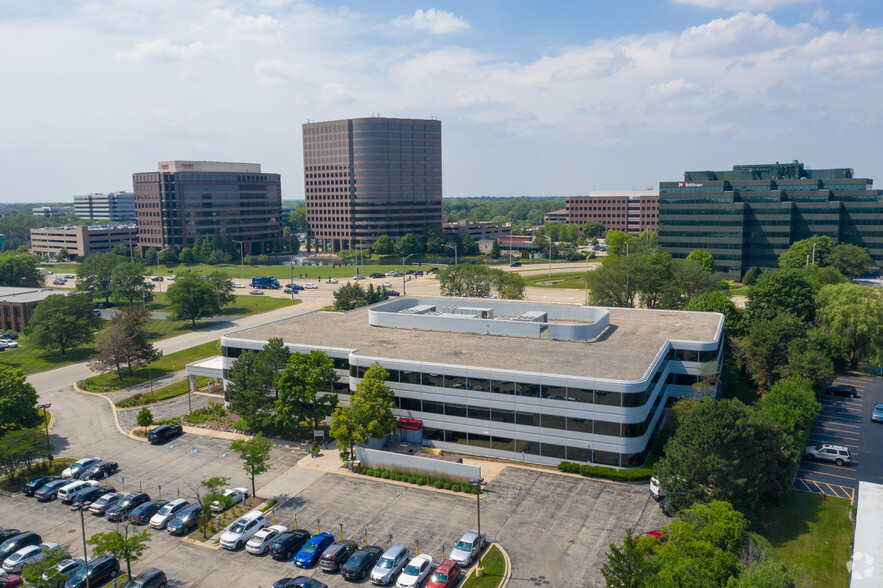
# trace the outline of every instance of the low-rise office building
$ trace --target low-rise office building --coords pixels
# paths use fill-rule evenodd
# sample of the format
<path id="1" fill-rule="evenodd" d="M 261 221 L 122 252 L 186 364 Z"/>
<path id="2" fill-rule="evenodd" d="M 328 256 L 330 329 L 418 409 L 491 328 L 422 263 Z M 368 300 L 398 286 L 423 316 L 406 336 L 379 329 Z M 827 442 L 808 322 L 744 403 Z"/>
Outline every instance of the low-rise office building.
<path id="1" fill-rule="evenodd" d="M 589 221 L 597 221 L 603 223 L 607 231 L 612 229 L 638 236 L 643 230 L 657 230 L 659 214 L 659 190 L 626 190 L 624 191 L 593 191 L 587 196 L 573 196 L 566 199 L 566 212 L 567 222 L 582 227 Z"/>
<path id="2" fill-rule="evenodd" d="M 260 350 L 270 338 L 281 338 L 292 352 L 324 351 L 332 358 L 340 380 L 332 389 L 345 403 L 372 363 L 379 362 L 389 373 L 388 385 L 395 391 L 395 414 L 417 429 L 424 445 L 459 453 L 483 455 L 553 465 L 563 460 L 633 468 L 644 463 L 652 448 L 653 436 L 664 419 L 663 407 L 670 398 L 692 396 L 703 364 L 720 369 L 723 317 L 716 313 L 589 307 L 573 304 L 434 297 L 404 297 L 343 313 L 315 312 L 222 336 L 223 356 L 188 365 L 188 375 L 220 377 L 244 350 Z"/>
<path id="3" fill-rule="evenodd" d="M 476 221 L 460 220 L 456 222 L 445 222 L 442 227 L 445 234 L 451 236 L 457 236 L 461 237 L 467 235 L 471 236 L 474 240 L 491 239 L 507 235 L 511 235 L 512 229 L 511 223 L 505 223 L 497 221 Z"/>
<path id="4" fill-rule="evenodd" d="M 135 194 L 131 192 L 119 191 L 107 193 L 94 193 L 74 196 L 74 207 L 75 213 L 78 217 L 95 220 L 106 220 L 112 222 L 130 222 L 135 220 Z"/>
<path id="5" fill-rule="evenodd" d="M 549 212 L 544 215 L 544 223 L 567 223 L 568 219 L 567 208 Z"/>
<path id="6" fill-rule="evenodd" d="M 0 287 L 0 324 L 3 330 L 22 331 L 39 303 L 49 296 L 55 294 L 67 295 L 76 292 L 72 290 L 58 290 L 42 288 L 10 287 Z"/>
<path id="7" fill-rule="evenodd" d="M 36 254 L 46 254 L 53 258 L 60 250 L 65 249 L 70 256 L 83 256 L 95 253 L 106 252 L 121 244 L 128 250 L 138 244 L 138 228 L 133 224 L 128 225 L 71 226 L 31 229 L 31 251 Z"/>

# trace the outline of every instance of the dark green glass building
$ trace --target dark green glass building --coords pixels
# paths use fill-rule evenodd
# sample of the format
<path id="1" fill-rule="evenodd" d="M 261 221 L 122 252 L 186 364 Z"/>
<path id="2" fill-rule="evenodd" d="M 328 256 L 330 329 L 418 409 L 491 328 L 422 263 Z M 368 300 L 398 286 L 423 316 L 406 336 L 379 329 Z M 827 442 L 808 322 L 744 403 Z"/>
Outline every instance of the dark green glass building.
<path id="1" fill-rule="evenodd" d="M 812 170 L 795 160 L 789 164 L 735 165 L 732 171 L 687 171 L 680 182 L 661 182 L 659 188 L 659 242 L 673 257 L 683 258 L 697 248 L 713 254 L 718 270 L 725 278 L 739 280 L 748 268 L 777 268 L 777 258 L 795 242 L 816 235 L 827 235 L 837 242 L 851 243 L 867 248 L 876 265 L 883 265 L 883 191 L 872 189 L 872 179 L 855 178 L 851 168 Z"/>

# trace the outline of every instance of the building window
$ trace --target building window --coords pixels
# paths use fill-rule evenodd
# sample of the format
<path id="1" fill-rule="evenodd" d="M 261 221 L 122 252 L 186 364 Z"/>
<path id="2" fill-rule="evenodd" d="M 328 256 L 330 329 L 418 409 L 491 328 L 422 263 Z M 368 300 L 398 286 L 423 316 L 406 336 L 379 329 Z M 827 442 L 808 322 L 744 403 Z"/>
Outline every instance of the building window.
<path id="1" fill-rule="evenodd" d="M 513 424 L 515 423 L 515 415 L 514 411 L 506 410 L 502 410 L 494 408 L 491 413 L 491 420 L 498 422 Z"/>
<path id="2" fill-rule="evenodd" d="M 531 426 L 540 426 L 540 415 L 532 413 L 518 411 L 516 414 L 516 424 L 520 425 Z"/>
<path id="3" fill-rule="evenodd" d="M 486 448 L 490 448 L 490 436 L 486 435 L 473 433 L 468 433 L 468 445 Z"/>
<path id="4" fill-rule="evenodd" d="M 552 415 L 547 415 L 542 415 L 541 426 L 545 428 L 549 428 L 561 430 L 566 430 L 566 418 L 562 416 Z"/>
<path id="5" fill-rule="evenodd" d="M 551 399 L 564 400 L 567 396 L 567 390 L 565 387 L 553 386 L 544 386 L 543 389 L 544 397 Z"/>
<path id="6" fill-rule="evenodd" d="M 515 451 L 521 453 L 532 455 L 539 455 L 539 442 L 520 440 L 516 440 Z"/>
<path id="7" fill-rule="evenodd" d="M 445 403 L 444 408 L 444 414 L 448 416 L 461 417 L 467 417 L 467 409 L 466 405 L 457 404 L 451 403 Z"/>
<path id="8" fill-rule="evenodd" d="M 404 397 L 400 397 L 400 409 L 415 412 L 421 412 L 421 402 L 419 399 L 415 399 Z"/>
<path id="9" fill-rule="evenodd" d="M 405 383 L 419 385 L 421 384 L 421 376 L 420 372 L 404 371 L 404 370 L 400 372 L 400 382 Z"/>
<path id="10" fill-rule="evenodd" d="M 540 455 L 547 457 L 554 458 L 560 460 L 564 460 L 566 453 L 565 447 L 560 445 L 548 443 L 541 443 L 541 451 Z"/>
<path id="11" fill-rule="evenodd" d="M 423 430 L 423 438 L 428 440 L 437 441 L 444 441 L 444 430 L 424 427 Z"/>
<path id="12" fill-rule="evenodd" d="M 585 419 L 570 417 L 567 418 L 567 425 L 568 431 L 570 431 L 593 434 L 593 419 Z"/>
<path id="13" fill-rule="evenodd" d="M 595 390 L 595 403 L 604 406 L 621 406 L 621 393 L 599 390 Z"/>
<path id="14" fill-rule="evenodd" d="M 468 417 L 471 418 L 485 420 L 491 420 L 490 409 L 488 408 L 472 406 L 468 406 Z"/>
<path id="15" fill-rule="evenodd" d="M 512 439 L 494 436 L 493 436 L 491 440 L 491 448 L 493 449 L 507 451 L 514 451 L 515 447 L 515 441 Z"/>
<path id="16" fill-rule="evenodd" d="M 612 452 L 602 451 L 594 451 L 593 459 L 595 464 L 614 466 L 619 466 L 620 454 Z"/>
<path id="17" fill-rule="evenodd" d="M 445 442 L 458 444 L 467 445 L 467 434 L 459 431 L 445 430 Z"/>
<path id="18" fill-rule="evenodd" d="M 596 420 L 594 424 L 594 434 L 616 437 L 620 437 L 620 423 Z"/>
<path id="19" fill-rule="evenodd" d="M 582 389 L 576 388 L 567 388 L 567 400 L 588 403 L 593 403 L 593 390 Z"/>
<path id="20" fill-rule="evenodd" d="M 434 401 L 426 400 L 422 400 L 422 412 L 429 413 L 440 414 L 444 414 L 444 408 L 442 403 Z"/>
<path id="21" fill-rule="evenodd" d="M 591 449 L 585 448 L 572 447 L 568 446 L 566 449 L 567 456 L 567 460 L 578 462 L 591 462 L 592 453 Z"/>

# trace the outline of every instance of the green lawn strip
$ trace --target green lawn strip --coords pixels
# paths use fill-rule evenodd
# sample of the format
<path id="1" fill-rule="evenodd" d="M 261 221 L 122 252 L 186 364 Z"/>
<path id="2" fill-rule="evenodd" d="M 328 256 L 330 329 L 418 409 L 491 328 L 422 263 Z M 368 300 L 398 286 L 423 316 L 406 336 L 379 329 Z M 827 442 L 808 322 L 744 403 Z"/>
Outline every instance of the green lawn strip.
<path id="1" fill-rule="evenodd" d="M 35 465 L 29 470 L 26 469 L 18 471 L 13 479 L 4 478 L 0 485 L 0 489 L 6 491 L 15 493 L 20 492 L 23 485 L 29 480 L 42 475 L 60 475 L 62 471 L 76 461 L 74 458 L 54 458 L 51 470 L 48 467 L 48 462 L 44 461 Z"/>
<path id="2" fill-rule="evenodd" d="M 547 274 L 523 276 L 528 286 L 555 288 L 585 289 L 586 284 L 585 280 L 586 272 L 561 272 L 559 273 L 552 273 L 551 277 Z"/>
<path id="3" fill-rule="evenodd" d="M 265 312 L 300 303 L 300 299 L 291 300 L 287 298 L 267 297 L 255 297 L 247 298 L 237 297 L 236 301 L 227 306 L 222 308 L 221 314 L 227 316 L 243 316 Z M 165 292 L 154 292 L 154 301 L 147 303 L 147 308 L 154 312 L 170 312 L 169 307 L 169 301 L 167 293 Z M 244 292 L 244 290 L 235 290 L 234 292 Z"/>
<path id="4" fill-rule="evenodd" d="M 119 380 L 115 372 L 103 373 L 86 379 L 86 389 L 91 391 L 104 392 L 130 387 L 148 381 L 151 375 L 154 379 L 184 369 L 188 363 L 219 353 L 218 341 L 211 341 L 190 348 L 166 355 L 153 363 L 149 370 L 147 366 L 136 369 L 130 376 L 124 369 L 122 382 Z"/>
<path id="5" fill-rule="evenodd" d="M 189 379 L 185 379 L 153 390 L 153 395 L 149 392 L 143 393 L 138 393 L 133 396 L 121 401 L 115 403 L 117 407 L 124 408 L 142 406 L 183 395 L 189 391 Z M 197 387 L 203 387 L 207 385 L 208 378 L 202 377 L 197 379 Z"/>
<path id="6" fill-rule="evenodd" d="M 462 588 L 497 588 L 502 581 L 505 574 L 505 560 L 500 550 L 496 545 L 492 545 L 481 559 L 482 566 L 484 569 L 484 574 L 481 578 L 473 574 L 462 584 Z"/>
<path id="7" fill-rule="evenodd" d="M 165 277 L 169 276 L 168 269 L 172 269 L 172 274 L 178 275 L 186 273 L 187 269 L 198 275 L 203 275 L 213 272 L 219 271 L 231 278 L 240 278 L 249 279 L 261 276 L 270 276 L 275 277 L 284 284 L 289 282 L 293 272 L 288 265 L 265 265 L 245 266 L 243 276 L 238 262 L 214 266 L 205 264 L 197 264 L 189 265 L 181 264 L 169 267 L 160 265 L 160 275 Z M 355 265 L 333 267 L 329 265 L 294 266 L 293 275 L 295 279 L 302 275 L 304 280 L 318 281 L 320 277 L 324 280 L 330 277 L 341 279 L 352 278 L 357 272 Z M 365 265 L 361 270 L 364 274 L 375 273 L 385 273 L 395 270 L 402 271 L 402 262 L 401 257 L 392 257 L 385 263 Z M 423 263 L 419 265 L 413 262 L 406 265 L 405 269 L 420 270 L 424 271 L 431 267 L 443 267 L 444 264 L 432 263 Z M 156 265 L 148 266 L 151 275 L 156 275 Z M 166 290 L 169 282 L 163 282 L 162 291 Z"/>
<path id="8" fill-rule="evenodd" d="M 818 494 L 797 491 L 792 489 L 785 494 L 779 505 L 763 513 L 759 518 L 758 531 L 771 542 L 788 570 L 797 570 L 798 584 L 810 579 L 815 585 L 833 588 L 849 586 L 849 575 L 846 565 L 851 556 L 851 543 L 855 529 L 849 518 L 850 502 L 845 499 L 829 497 L 825 500 Z"/>

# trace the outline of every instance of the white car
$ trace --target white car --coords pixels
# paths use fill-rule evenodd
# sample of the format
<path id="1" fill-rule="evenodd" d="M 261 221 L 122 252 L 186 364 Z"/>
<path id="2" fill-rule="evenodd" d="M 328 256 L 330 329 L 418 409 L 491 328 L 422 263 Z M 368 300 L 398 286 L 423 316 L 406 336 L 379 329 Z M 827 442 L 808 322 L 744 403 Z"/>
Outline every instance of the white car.
<path id="1" fill-rule="evenodd" d="M 81 556 L 73 559 L 65 559 L 58 563 L 53 569 L 48 571 L 41 576 L 44 581 L 49 581 L 49 575 L 57 572 L 62 578 L 62 582 L 68 579 L 81 569 L 85 564 L 85 563 Z"/>
<path id="2" fill-rule="evenodd" d="M 155 514 L 151 518 L 149 523 L 152 528 L 159 529 L 164 529 L 168 523 L 170 521 L 177 516 L 178 512 L 189 505 L 188 501 L 184 499 L 177 499 L 166 504 Z"/>
<path id="3" fill-rule="evenodd" d="M 90 457 L 86 458 L 83 458 L 75 462 L 69 467 L 62 471 L 62 478 L 69 478 L 74 477 L 92 465 L 101 461 L 101 457 Z"/>
<path id="4" fill-rule="evenodd" d="M 250 538 L 246 544 L 246 551 L 252 554 L 260 555 L 266 552 L 275 538 L 280 534 L 288 531 L 287 527 L 280 525 L 274 525 L 261 529 Z"/>
<path id="5" fill-rule="evenodd" d="M 238 519 L 223 533 L 220 539 L 220 544 L 222 548 L 235 551 L 245 544 L 256 533 L 264 527 L 266 520 L 265 515 L 259 511 L 251 511 Z"/>
<path id="6" fill-rule="evenodd" d="M 308 282 L 303 285 L 305 289 L 318 289 L 318 285 L 314 283 L 310 283 Z"/>
<path id="7" fill-rule="evenodd" d="M 379 284 L 380 287 L 389 288 L 393 287 L 391 286 L 393 285 L 389 282 L 383 282 Z"/>
<path id="8" fill-rule="evenodd" d="M 49 553 L 59 549 L 60 544 L 47 542 L 36 546 L 33 545 L 22 548 L 4 560 L 2 566 L 4 571 L 8 573 L 19 573 L 26 564 L 37 562 L 45 558 Z"/>
<path id="9" fill-rule="evenodd" d="M 658 479 L 654 477 L 651 477 L 650 484 L 650 492 L 655 501 L 659 501 L 665 497 L 665 493 L 660 486 L 660 483 Z"/>
<path id="10" fill-rule="evenodd" d="M 433 561 L 432 557 L 426 554 L 422 554 L 413 558 L 405 567 L 398 579 L 396 584 L 397 588 L 413 588 L 421 586 L 423 581 L 431 570 Z"/>
<path id="11" fill-rule="evenodd" d="M 5 343 L 7 348 L 18 348 L 19 346 L 18 342 L 14 340 L 4 340 Z"/>
<path id="12" fill-rule="evenodd" d="M 338 284 L 338 280 L 333 278 L 328 278 L 330 279 L 326 280 L 326 283 L 331 284 Z"/>
<path id="13" fill-rule="evenodd" d="M 232 284 L 234 288 L 241 289 L 247 288 L 246 287 L 246 285 L 239 283 L 235 282 Z"/>
<path id="14" fill-rule="evenodd" d="M 214 512 L 220 512 L 231 506 L 241 503 L 244 499 L 248 497 L 248 491 L 246 488 L 239 487 L 227 489 L 223 492 L 223 496 L 228 497 L 230 500 L 228 506 L 223 507 L 218 500 L 211 502 L 210 509 Z"/>

